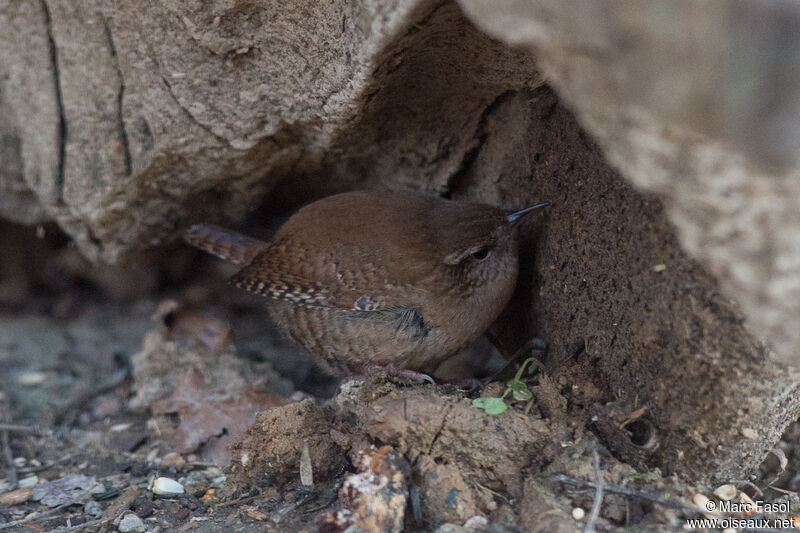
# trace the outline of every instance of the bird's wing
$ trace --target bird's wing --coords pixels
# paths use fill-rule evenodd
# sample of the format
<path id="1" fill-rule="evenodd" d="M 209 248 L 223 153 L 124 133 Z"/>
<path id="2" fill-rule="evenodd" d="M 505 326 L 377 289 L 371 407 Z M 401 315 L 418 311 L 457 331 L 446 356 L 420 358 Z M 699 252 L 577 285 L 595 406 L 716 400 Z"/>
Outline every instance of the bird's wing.
<path id="1" fill-rule="evenodd" d="M 372 263 L 368 253 L 362 253 L 355 249 L 337 250 L 335 258 L 333 252 L 305 252 L 301 249 L 278 241 L 267 246 L 246 266 L 231 278 L 231 283 L 237 287 L 268 297 L 297 304 L 357 311 L 383 311 L 407 307 L 409 288 L 393 283 L 386 271 Z"/>

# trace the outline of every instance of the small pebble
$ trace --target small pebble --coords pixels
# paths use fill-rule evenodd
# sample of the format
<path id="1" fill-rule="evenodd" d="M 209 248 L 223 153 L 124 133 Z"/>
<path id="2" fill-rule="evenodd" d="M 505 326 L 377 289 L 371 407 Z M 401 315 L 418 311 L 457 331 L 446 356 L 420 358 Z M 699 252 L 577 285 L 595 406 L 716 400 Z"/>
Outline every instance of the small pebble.
<path id="1" fill-rule="evenodd" d="M 476 515 L 467 520 L 464 524 L 464 528 L 483 531 L 488 527 L 489 523 L 487 519 L 482 516 Z"/>
<path id="2" fill-rule="evenodd" d="M 159 448 L 155 448 L 149 452 L 146 458 L 146 461 L 151 464 L 154 463 L 159 453 Z"/>
<path id="3" fill-rule="evenodd" d="M 26 488 L 35 486 L 39 482 L 38 476 L 35 475 L 20 479 L 18 483 L 19 488 Z"/>
<path id="4" fill-rule="evenodd" d="M 726 501 L 732 500 L 736 496 L 738 492 L 735 486 L 731 484 L 726 484 L 716 488 L 713 493 L 721 500 Z"/>
<path id="5" fill-rule="evenodd" d="M 39 372 L 29 372 L 21 374 L 17 377 L 17 384 L 24 386 L 32 386 L 40 384 L 46 381 L 47 377 L 45 373 Z"/>
<path id="6" fill-rule="evenodd" d="M 217 467 L 212 466 L 204 470 L 203 473 L 208 480 L 212 480 L 217 478 L 223 475 L 221 470 Z"/>
<path id="7" fill-rule="evenodd" d="M 576 520 L 582 520 L 585 516 L 585 510 L 579 507 L 576 507 L 572 509 L 572 517 Z"/>
<path id="8" fill-rule="evenodd" d="M 222 475 L 211 480 L 211 484 L 210 482 L 211 487 L 218 487 L 220 486 L 225 482 L 227 478 L 226 476 Z"/>
<path id="9" fill-rule="evenodd" d="M 693 496 L 692 501 L 697 507 L 704 511 L 708 512 L 712 512 L 716 510 L 716 506 L 709 498 L 702 494 L 697 493 Z"/>
<path id="10" fill-rule="evenodd" d="M 27 464 L 27 459 L 24 457 L 17 457 L 13 458 L 13 463 L 15 468 L 24 468 Z"/>
<path id="11" fill-rule="evenodd" d="M 172 496 L 182 494 L 185 492 L 184 487 L 176 481 L 172 479 L 164 477 L 159 477 L 154 482 L 152 492 L 157 495 L 164 496 Z"/>
<path id="12" fill-rule="evenodd" d="M 123 517 L 119 524 L 118 529 L 119 533 L 143 533 L 146 531 L 146 527 L 142 520 L 135 514 L 129 513 Z"/>
<path id="13" fill-rule="evenodd" d="M 468 529 L 462 526 L 455 524 L 449 523 L 445 523 L 438 527 L 433 533 L 469 533 Z"/>
<path id="14" fill-rule="evenodd" d="M 307 397 L 307 395 L 301 391 L 295 391 L 290 397 L 289 399 L 293 402 L 297 402 L 301 401 Z"/>
<path id="15" fill-rule="evenodd" d="M 171 467 L 177 469 L 181 469 L 185 465 L 185 461 L 183 457 L 179 454 L 175 452 L 170 452 L 164 456 L 161 460 L 161 467 Z"/>
<path id="16" fill-rule="evenodd" d="M 103 510 L 102 506 L 98 501 L 91 500 L 84 505 L 84 512 L 92 516 L 98 516 L 102 514 Z"/>

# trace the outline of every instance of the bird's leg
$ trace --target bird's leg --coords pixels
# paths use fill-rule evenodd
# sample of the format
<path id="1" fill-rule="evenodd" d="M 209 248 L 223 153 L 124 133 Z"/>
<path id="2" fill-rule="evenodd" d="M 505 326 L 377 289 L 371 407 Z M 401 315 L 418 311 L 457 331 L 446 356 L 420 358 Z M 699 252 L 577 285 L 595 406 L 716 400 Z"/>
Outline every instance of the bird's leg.
<path id="1" fill-rule="evenodd" d="M 481 389 L 496 379 L 515 361 L 529 353 L 543 353 L 547 347 L 547 343 L 539 338 L 532 338 L 527 341 L 510 356 L 507 360 L 503 367 L 489 375 L 482 378 L 477 378 L 473 377 L 452 379 L 437 377 L 438 384 L 449 384 L 466 391 L 471 392 Z M 542 368 L 541 363 L 536 357 L 533 364 Z M 491 342 L 497 346 L 496 339 L 488 335 Z"/>
<path id="2" fill-rule="evenodd" d="M 472 391 L 482 388 L 498 378 L 513 362 L 529 353 L 542 354 L 546 351 L 548 344 L 543 340 L 536 338 L 532 338 L 527 341 L 518 349 L 513 354 L 502 368 L 490 375 L 483 378 L 465 378 L 452 383 L 460 388 Z M 534 359 L 533 366 L 536 366 L 543 370 L 543 366 L 538 357 Z"/>
<path id="3" fill-rule="evenodd" d="M 537 338 L 532 338 L 527 341 L 518 349 L 514 353 L 504 366 L 498 371 L 491 376 L 494 379 L 507 369 L 511 364 L 519 358 L 529 353 L 532 353 L 540 356 L 544 354 L 548 347 L 547 342 Z M 534 366 L 536 366 L 543 370 L 543 366 L 538 357 L 534 357 Z"/>
<path id="4" fill-rule="evenodd" d="M 472 377 L 449 380 L 440 378 L 439 382 L 452 385 L 459 389 L 469 392 L 480 390 L 493 380 L 495 376 L 487 376 L 489 377 L 479 378 Z"/>

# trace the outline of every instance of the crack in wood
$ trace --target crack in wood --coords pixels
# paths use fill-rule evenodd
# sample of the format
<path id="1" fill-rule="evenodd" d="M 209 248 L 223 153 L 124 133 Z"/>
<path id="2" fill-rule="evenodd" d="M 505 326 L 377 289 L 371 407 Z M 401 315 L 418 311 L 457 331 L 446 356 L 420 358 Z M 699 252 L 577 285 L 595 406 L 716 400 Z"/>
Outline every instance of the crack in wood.
<path id="1" fill-rule="evenodd" d="M 439 428 L 431 441 L 430 446 L 429 444 L 427 455 L 432 456 L 433 450 L 436 443 L 440 437 L 444 429 L 447 424 L 447 419 L 449 415 L 453 411 L 453 407 L 450 403 L 442 417 L 442 422 Z"/>
<path id="2" fill-rule="evenodd" d="M 221 142 L 226 145 L 230 145 L 229 141 L 225 138 L 215 133 L 207 126 L 198 121 L 186 107 L 182 105 L 174 93 L 171 85 L 167 79 L 163 74 L 160 74 L 160 78 L 167 88 L 167 92 L 176 104 L 189 119 L 192 122 Z"/>
<path id="3" fill-rule="evenodd" d="M 66 152 L 65 154 L 66 139 L 68 132 L 64 108 L 60 77 L 60 72 L 58 58 L 58 51 L 52 29 L 52 21 L 49 7 L 46 0 L 40 0 L 40 4 L 45 18 L 45 27 L 47 35 L 49 54 L 52 67 L 53 76 L 53 80 L 59 124 L 58 129 L 59 134 L 58 145 L 58 161 L 55 179 L 56 198 L 53 204 L 60 205 L 64 204 L 63 196 Z"/>
<path id="4" fill-rule="evenodd" d="M 190 121 L 224 144 L 232 147 L 229 141 L 225 138 L 215 133 L 207 126 L 198 121 L 186 107 L 182 104 L 174 93 L 171 84 L 163 73 L 161 64 L 157 58 L 154 51 L 151 47 L 148 47 L 149 51 L 149 57 L 155 66 L 155 70 L 161 80 L 164 84 L 170 97 Z"/>
<path id="5" fill-rule="evenodd" d="M 483 110 L 478 120 L 476 128 L 472 136 L 472 140 L 469 147 L 465 152 L 457 169 L 447 180 L 440 194 L 445 197 L 450 197 L 460 181 L 467 173 L 477 158 L 488 137 L 487 127 L 488 119 L 497 109 L 500 105 L 514 96 L 519 90 L 507 90 L 497 95 Z"/>
<path id="6" fill-rule="evenodd" d="M 120 139 L 123 149 L 124 164 L 126 176 L 132 175 L 132 161 L 128 136 L 125 127 L 123 112 L 123 102 L 125 90 L 125 84 L 123 75 L 120 67 L 118 54 L 107 19 L 103 17 L 103 24 L 110 51 L 118 77 L 119 83 L 117 94 L 116 111 Z"/>

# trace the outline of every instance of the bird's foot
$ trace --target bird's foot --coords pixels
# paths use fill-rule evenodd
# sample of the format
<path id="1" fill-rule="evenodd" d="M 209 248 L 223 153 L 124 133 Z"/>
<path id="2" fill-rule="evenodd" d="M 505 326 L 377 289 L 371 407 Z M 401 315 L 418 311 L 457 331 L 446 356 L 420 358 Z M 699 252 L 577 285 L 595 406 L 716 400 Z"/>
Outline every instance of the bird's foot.
<path id="1" fill-rule="evenodd" d="M 508 361 L 513 361 L 522 356 L 531 353 L 539 354 L 546 351 L 548 347 L 547 341 L 537 338 L 531 338 L 522 345 L 512 356 Z"/>
<path id="2" fill-rule="evenodd" d="M 489 376 L 482 378 L 477 378 L 473 377 L 452 379 L 439 379 L 439 384 L 444 384 L 451 385 L 459 389 L 469 392 L 473 392 L 481 389 L 493 380 L 493 376 Z"/>
<path id="3" fill-rule="evenodd" d="M 389 365 L 366 365 L 361 368 L 361 374 L 366 377 L 378 375 L 385 376 L 390 380 L 406 384 L 410 382 L 417 384 L 427 383 L 436 384 L 432 377 L 426 374 L 406 369 L 399 368 L 391 364 Z"/>

